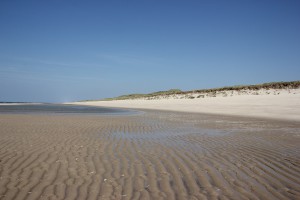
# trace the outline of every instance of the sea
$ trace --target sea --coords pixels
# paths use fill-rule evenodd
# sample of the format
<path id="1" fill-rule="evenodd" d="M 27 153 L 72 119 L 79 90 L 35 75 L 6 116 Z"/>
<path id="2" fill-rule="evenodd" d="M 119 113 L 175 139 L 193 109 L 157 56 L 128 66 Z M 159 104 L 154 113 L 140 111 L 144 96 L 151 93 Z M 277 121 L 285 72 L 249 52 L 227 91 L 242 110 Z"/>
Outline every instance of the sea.
<path id="1" fill-rule="evenodd" d="M 68 114 L 77 115 L 75 114 L 97 115 L 127 115 L 140 114 L 141 112 L 140 111 L 125 109 L 111 108 L 105 107 L 85 106 L 77 105 L 61 104 L 43 103 L 33 104 L 29 103 L 31 104 L 14 104 L 8 105 L 10 104 L 1 105 L 0 103 L 0 114 L 56 114 L 61 115 Z"/>

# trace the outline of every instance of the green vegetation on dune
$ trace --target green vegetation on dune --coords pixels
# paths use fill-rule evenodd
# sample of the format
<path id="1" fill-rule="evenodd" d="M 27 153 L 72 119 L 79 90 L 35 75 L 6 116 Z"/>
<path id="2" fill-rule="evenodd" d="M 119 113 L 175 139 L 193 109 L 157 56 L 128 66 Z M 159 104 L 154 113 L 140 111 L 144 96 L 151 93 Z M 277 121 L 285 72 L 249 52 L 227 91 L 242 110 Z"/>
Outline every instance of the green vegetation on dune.
<path id="1" fill-rule="evenodd" d="M 244 85 L 230 86 L 218 88 L 206 89 L 197 90 L 189 91 L 182 91 L 179 89 L 172 89 L 165 91 L 160 91 L 147 94 L 133 94 L 118 96 L 120 97 L 108 98 L 102 99 L 102 101 L 121 100 L 131 99 L 146 98 L 150 98 L 160 96 L 167 96 L 179 94 L 200 93 L 206 93 L 213 92 L 226 91 L 230 90 L 231 91 L 250 90 L 254 90 L 267 89 L 265 90 L 274 89 L 292 89 L 299 88 L 300 86 L 300 81 L 293 81 L 289 82 L 273 82 L 260 84 L 252 85 Z M 83 100 L 86 101 L 100 101 L 98 100 Z"/>
<path id="2" fill-rule="evenodd" d="M 178 89 L 171 89 L 167 91 L 160 91 L 152 93 L 146 94 L 135 94 L 123 95 L 118 97 L 112 98 L 110 98 L 102 99 L 106 101 L 113 100 L 123 100 L 130 99 L 145 98 L 157 96 L 164 95 L 168 95 L 181 94 L 184 92 Z"/>
<path id="3" fill-rule="evenodd" d="M 292 89 L 299 88 L 300 86 L 300 81 L 293 81 L 291 82 L 273 82 L 260 84 L 252 85 L 246 85 L 230 86 L 226 87 L 209 89 L 195 90 L 195 92 L 203 93 L 206 92 L 213 92 L 229 90 L 237 90 L 235 91 L 244 90 L 249 90 L 272 89 Z M 185 93 L 189 93 L 192 91 L 188 91 Z"/>

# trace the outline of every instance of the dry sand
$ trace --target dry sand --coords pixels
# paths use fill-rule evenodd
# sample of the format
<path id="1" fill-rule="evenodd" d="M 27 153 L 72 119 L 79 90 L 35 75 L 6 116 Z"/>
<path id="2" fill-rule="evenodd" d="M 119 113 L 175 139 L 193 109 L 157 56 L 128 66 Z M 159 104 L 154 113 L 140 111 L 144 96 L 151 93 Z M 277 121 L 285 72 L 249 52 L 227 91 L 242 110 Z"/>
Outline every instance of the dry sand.
<path id="1" fill-rule="evenodd" d="M 141 115 L 125 116 L 28 115 L 8 114 L 0 114 L 0 199 L 273 199 L 300 199 L 300 124 L 296 122 L 285 122 L 231 117 L 170 112 L 160 112 L 148 111 Z"/>
<path id="2" fill-rule="evenodd" d="M 149 109 L 177 111 L 203 113 L 229 115 L 255 117 L 268 118 L 284 120 L 291 120 L 300 121 L 300 89 L 289 89 L 291 90 L 283 89 L 285 90 L 280 90 L 238 91 L 223 91 L 216 94 L 199 94 L 177 95 L 154 97 L 157 99 L 143 99 L 125 100 L 103 101 L 75 102 L 71 104 L 100 106 L 124 108 Z M 200 96 L 205 96 L 205 98 L 196 98 Z M 189 99 L 190 97 L 194 97 L 194 99 Z M 217 97 L 210 97 L 214 95 Z"/>

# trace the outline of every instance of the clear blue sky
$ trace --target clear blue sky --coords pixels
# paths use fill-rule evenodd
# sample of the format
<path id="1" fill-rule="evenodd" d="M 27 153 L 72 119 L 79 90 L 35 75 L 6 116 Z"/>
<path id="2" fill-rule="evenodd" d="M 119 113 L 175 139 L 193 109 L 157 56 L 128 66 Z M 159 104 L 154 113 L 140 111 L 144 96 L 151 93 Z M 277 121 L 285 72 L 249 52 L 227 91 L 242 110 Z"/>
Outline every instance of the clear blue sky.
<path id="1" fill-rule="evenodd" d="M 203 1 L 199 0 L 177 0 L 95 1 L 68 1 L 54 0 L 48 1 L 0 0 L 0 101 L 32 101 L 59 102 L 86 99 L 97 99 L 131 93 L 144 93 L 175 88 L 189 90 L 243 84 L 253 84 L 265 82 L 299 80 L 300 74 L 300 0 L 238 0 L 234 1 L 214 0 Z"/>

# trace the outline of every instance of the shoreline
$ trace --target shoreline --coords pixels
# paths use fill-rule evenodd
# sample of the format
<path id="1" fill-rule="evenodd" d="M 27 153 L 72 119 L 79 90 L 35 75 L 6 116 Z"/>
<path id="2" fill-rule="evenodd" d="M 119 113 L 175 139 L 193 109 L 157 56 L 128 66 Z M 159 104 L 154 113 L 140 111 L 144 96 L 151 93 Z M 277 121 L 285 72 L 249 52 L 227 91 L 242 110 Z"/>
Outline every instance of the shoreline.
<path id="1" fill-rule="evenodd" d="M 150 110 L 159 110 L 172 111 L 196 113 L 209 114 L 247 117 L 293 121 L 300 121 L 300 89 L 295 89 L 293 93 L 289 93 L 284 90 L 279 91 L 277 95 L 236 95 L 224 97 L 222 96 L 203 98 L 185 99 L 181 99 L 177 97 L 162 98 L 153 100 L 141 99 L 122 100 L 102 101 L 72 102 L 66 104 L 108 107 L 115 108 L 141 109 Z"/>
<path id="2" fill-rule="evenodd" d="M 38 105 L 43 104 L 45 103 L 40 103 L 36 102 L 38 103 L 31 102 L 29 103 L 0 103 L 0 106 L 4 106 L 17 105 Z"/>

